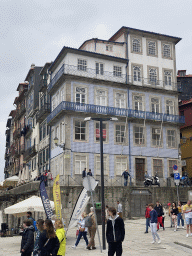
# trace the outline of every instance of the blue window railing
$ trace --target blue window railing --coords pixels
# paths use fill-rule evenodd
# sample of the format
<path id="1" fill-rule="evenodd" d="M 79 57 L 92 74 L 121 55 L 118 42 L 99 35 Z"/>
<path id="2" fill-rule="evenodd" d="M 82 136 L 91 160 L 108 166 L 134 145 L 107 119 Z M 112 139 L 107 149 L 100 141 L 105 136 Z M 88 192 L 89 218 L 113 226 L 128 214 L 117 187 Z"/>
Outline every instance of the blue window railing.
<path id="1" fill-rule="evenodd" d="M 63 101 L 55 108 L 47 118 L 47 123 L 49 123 L 55 119 L 57 115 L 61 113 L 63 111 L 70 111 L 87 113 L 94 114 L 98 114 L 114 116 L 119 116 L 133 118 L 150 120 L 167 122 L 180 123 L 184 124 L 185 122 L 185 117 L 183 116 L 173 115 L 169 115 L 161 113 L 155 113 L 144 111 L 139 111 L 131 109 L 117 108 L 105 106 L 101 106 L 89 104 L 83 104 Z"/>

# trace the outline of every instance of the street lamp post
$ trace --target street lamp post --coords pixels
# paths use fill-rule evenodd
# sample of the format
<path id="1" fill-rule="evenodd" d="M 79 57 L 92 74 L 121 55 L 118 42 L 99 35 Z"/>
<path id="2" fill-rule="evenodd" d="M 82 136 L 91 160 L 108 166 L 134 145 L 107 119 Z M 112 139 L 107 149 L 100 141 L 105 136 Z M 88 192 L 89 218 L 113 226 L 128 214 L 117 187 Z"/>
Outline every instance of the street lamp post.
<path id="1" fill-rule="evenodd" d="M 88 121 L 95 120 L 100 122 L 100 155 L 101 173 L 101 192 L 102 210 L 102 240 L 103 250 L 107 249 L 106 248 L 105 231 L 105 205 L 104 188 L 104 176 L 103 159 L 103 125 L 103 121 L 117 121 L 118 119 L 114 117 L 112 118 L 96 118 L 88 117 L 83 120 Z"/>

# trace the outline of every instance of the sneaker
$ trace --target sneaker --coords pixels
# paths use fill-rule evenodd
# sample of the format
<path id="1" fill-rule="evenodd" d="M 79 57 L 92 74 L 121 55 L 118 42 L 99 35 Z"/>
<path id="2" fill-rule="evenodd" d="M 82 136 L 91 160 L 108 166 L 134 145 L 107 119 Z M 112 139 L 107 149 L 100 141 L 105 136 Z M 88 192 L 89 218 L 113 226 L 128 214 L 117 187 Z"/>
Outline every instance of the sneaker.
<path id="1" fill-rule="evenodd" d="M 95 250 L 96 248 L 97 247 L 92 247 L 92 250 Z"/>
<path id="2" fill-rule="evenodd" d="M 184 229 L 184 226 L 181 227 Z"/>
<path id="3" fill-rule="evenodd" d="M 73 245 L 72 248 L 76 249 L 76 245 Z"/>
<path id="4" fill-rule="evenodd" d="M 156 241 L 153 240 L 151 243 L 154 244 Z"/>
<path id="5" fill-rule="evenodd" d="M 189 234 L 187 234 L 186 237 L 189 237 Z"/>
<path id="6" fill-rule="evenodd" d="M 176 232 L 176 229 L 174 229 L 174 232 Z"/>
<path id="7" fill-rule="evenodd" d="M 147 233 L 149 232 L 145 232 L 143 233 Z"/>
<path id="8" fill-rule="evenodd" d="M 179 227 L 180 226 L 177 226 L 177 230 Z"/>
<path id="9" fill-rule="evenodd" d="M 88 246 L 87 245 L 86 249 L 90 250 L 92 249 Z"/>
<path id="10" fill-rule="evenodd" d="M 192 236 L 192 233 L 189 235 Z"/>
<path id="11" fill-rule="evenodd" d="M 161 242 L 160 238 L 158 241 L 158 244 L 162 243 Z"/>

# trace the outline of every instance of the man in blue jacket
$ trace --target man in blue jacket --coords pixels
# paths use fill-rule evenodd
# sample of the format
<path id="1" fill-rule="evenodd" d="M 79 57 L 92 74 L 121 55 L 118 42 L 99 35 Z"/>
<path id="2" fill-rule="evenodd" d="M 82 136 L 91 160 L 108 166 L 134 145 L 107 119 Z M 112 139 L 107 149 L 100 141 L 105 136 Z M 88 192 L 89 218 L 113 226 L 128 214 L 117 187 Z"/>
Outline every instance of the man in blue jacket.
<path id="1" fill-rule="evenodd" d="M 122 176 L 124 176 L 124 186 L 127 186 L 128 180 L 128 176 L 130 176 L 129 172 L 126 170 L 122 173 Z"/>
<path id="2" fill-rule="evenodd" d="M 109 216 L 110 216 L 107 222 L 106 239 L 107 237 L 108 247 L 108 256 L 113 256 L 115 253 L 116 251 L 116 256 L 121 256 L 122 254 L 122 243 L 124 239 L 125 235 L 125 232 L 124 223 L 123 219 L 119 217 L 120 216 L 116 213 L 116 209 L 114 207 L 110 207 L 108 210 Z"/>

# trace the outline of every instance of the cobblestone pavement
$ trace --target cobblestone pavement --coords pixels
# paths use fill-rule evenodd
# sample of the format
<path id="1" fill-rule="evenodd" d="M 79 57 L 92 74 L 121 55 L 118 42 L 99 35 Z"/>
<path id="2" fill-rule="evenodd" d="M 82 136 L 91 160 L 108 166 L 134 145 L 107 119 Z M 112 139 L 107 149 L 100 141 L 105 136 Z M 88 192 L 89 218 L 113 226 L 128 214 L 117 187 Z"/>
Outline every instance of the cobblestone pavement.
<path id="1" fill-rule="evenodd" d="M 145 230 L 145 219 L 138 219 L 134 220 L 125 220 L 126 233 L 125 240 L 123 243 L 123 255 L 127 256 L 128 255 L 140 256 L 143 255 L 159 255 L 163 256 L 168 255 L 170 256 L 183 255 L 187 256 L 192 254 L 192 236 L 187 238 L 186 237 L 186 229 L 179 228 L 175 233 L 174 229 L 169 227 L 169 222 L 167 219 L 165 222 L 165 232 L 161 228 L 158 232 L 161 239 L 161 244 L 151 244 L 152 236 L 150 232 L 148 234 L 144 234 Z M 85 249 L 85 243 L 83 238 L 76 249 L 71 248 L 72 245 L 74 245 L 76 239 L 75 237 L 76 229 L 72 229 L 68 231 L 67 235 L 66 256 L 75 256 L 73 255 L 82 256 L 89 255 L 93 256 L 100 255 L 107 256 L 107 250 L 100 252 L 98 244 L 98 237 L 96 233 L 96 241 L 97 249 L 93 251 L 91 250 L 89 251 Z M 19 256 L 21 238 L 19 235 L 14 237 L 10 237 L 0 238 L 0 256 Z M 101 226 L 99 226 L 100 237 L 101 235 Z"/>

